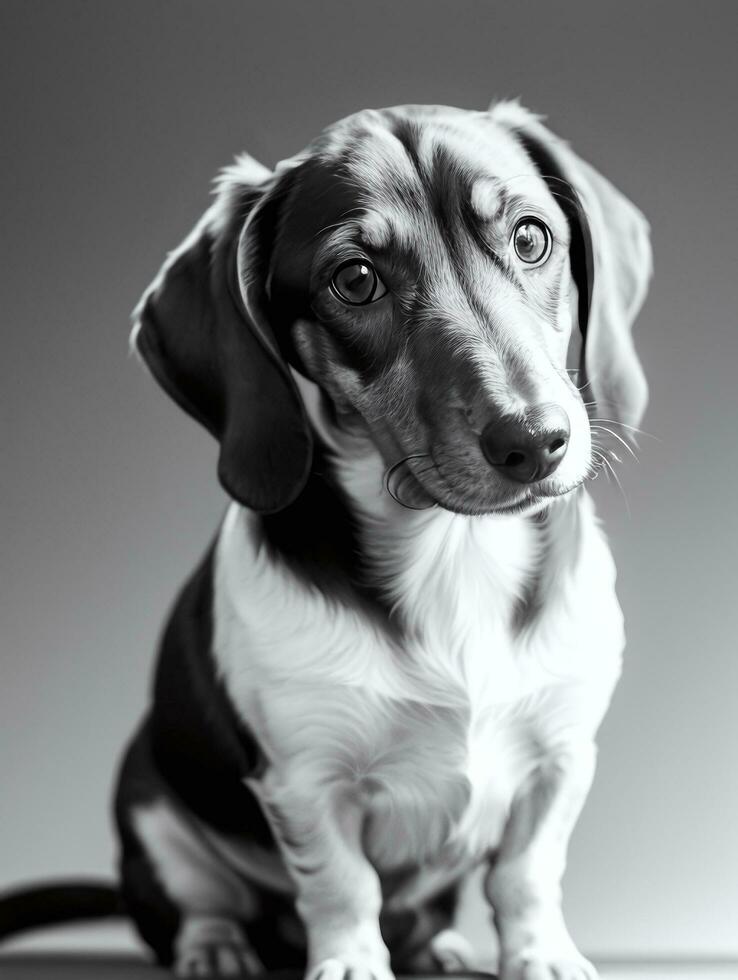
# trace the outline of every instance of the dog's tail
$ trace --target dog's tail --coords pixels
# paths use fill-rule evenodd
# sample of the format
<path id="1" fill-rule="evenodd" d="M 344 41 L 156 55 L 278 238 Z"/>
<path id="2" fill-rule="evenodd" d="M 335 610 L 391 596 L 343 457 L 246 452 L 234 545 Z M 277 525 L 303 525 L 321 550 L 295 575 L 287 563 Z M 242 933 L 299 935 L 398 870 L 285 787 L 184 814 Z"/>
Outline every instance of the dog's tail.
<path id="1" fill-rule="evenodd" d="M 96 880 L 71 880 L 67 881 L 42 882 L 30 887 L 22 887 L 0 892 L 0 940 L 34 929 L 66 923 L 124 917 L 126 913 L 125 905 L 119 890 L 112 882 Z"/>

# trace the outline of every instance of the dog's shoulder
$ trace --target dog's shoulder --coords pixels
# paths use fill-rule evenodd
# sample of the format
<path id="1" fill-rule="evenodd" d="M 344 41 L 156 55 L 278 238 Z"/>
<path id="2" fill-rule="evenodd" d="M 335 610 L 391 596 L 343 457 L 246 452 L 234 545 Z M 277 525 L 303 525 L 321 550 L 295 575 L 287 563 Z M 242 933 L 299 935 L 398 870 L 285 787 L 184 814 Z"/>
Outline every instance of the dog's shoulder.
<path id="1" fill-rule="evenodd" d="M 239 717 L 219 676 L 213 655 L 214 549 L 212 545 L 179 594 L 162 635 L 154 680 L 149 726 L 152 759 L 160 775 L 181 800 L 203 819 L 222 830 L 240 829 L 246 819 L 252 827 L 263 823 L 258 805 L 243 789 L 243 780 L 259 771 L 263 761 L 258 742 L 243 719 Z M 265 840 L 270 836 L 264 825 Z"/>

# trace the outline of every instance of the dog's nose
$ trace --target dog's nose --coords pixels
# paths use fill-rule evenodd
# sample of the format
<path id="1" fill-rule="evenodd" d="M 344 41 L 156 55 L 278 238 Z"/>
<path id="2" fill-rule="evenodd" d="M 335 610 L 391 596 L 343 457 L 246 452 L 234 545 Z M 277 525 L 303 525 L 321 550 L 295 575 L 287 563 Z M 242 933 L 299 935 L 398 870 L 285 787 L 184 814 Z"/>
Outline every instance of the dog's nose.
<path id="1" fill-rule="evenodd" d="M 518 483 L 531 483 L 540 481 L 554 472 L 566 454 L 570 433 L 570 423 L 567 413 L 556 404 L 541 404 L 528 407 L 524 412 L 492 421 L 483 430 L 480 437 L 481 447 L 488 462 L 506 476 Z"/>

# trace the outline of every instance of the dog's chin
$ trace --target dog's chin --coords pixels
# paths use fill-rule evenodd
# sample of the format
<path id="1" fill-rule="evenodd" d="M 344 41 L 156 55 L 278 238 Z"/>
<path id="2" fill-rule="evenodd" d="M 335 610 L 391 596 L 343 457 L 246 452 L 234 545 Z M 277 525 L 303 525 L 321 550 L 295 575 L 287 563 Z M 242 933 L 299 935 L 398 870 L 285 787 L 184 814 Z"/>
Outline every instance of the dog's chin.
<path id="1" fill-rule="evenodd" d="M 512 502 L 490 502 L 482 501 L 476 504 L 471 504 L 467 501 L 460 503 L 446 499 L 437 501 L 437 506 L 453 513 L 465 516 L 506 516 L 533 515 L 546 507 L 550 502 L 551 496 L 538 496 L 526 495 Z"/>

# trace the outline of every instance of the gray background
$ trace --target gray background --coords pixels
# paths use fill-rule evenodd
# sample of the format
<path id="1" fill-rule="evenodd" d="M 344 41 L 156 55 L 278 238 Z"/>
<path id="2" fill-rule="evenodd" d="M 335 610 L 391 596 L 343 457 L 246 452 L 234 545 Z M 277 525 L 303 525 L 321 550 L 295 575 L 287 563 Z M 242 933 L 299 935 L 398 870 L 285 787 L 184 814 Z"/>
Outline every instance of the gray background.
<path id="1" fill-rule="evenodd" d="M 637 335 L 653 395 L 640 462 L 621 470 L 630 513 L 619 493 L 599 480 L 595 490 L 617 557 L 629 638 L 625 676 L 602 731 L 600 773 L 573 844 L 565 898 L 571 925 L 583 948 L 598 953 L 738 953 L 738 772 L 736 742 L 736 450 L 738 336 L 736 330 L 736 9 L 734 3 L 373 2 L 3 2 L 0 6 L 3 394 L 2 676 L 0 686 L 0 884 L 53 874 L 109 871 L 114 850 L 106 807 L 116 758 L 144 703 L 156 634 L 176 589 L 208 541 L 225 503 L 214 478 L 214 444 L 167 400 L 127 354 L 128 313 L 162 261 L 207 204 L 209 179 L 242 148 L 269 164 L 300 149 L 325 124 L 360 107 L 417 101 L 481 108 L 493 97 L 519 96 L 642 207 L 652 222 L 657 274 Z"/>

